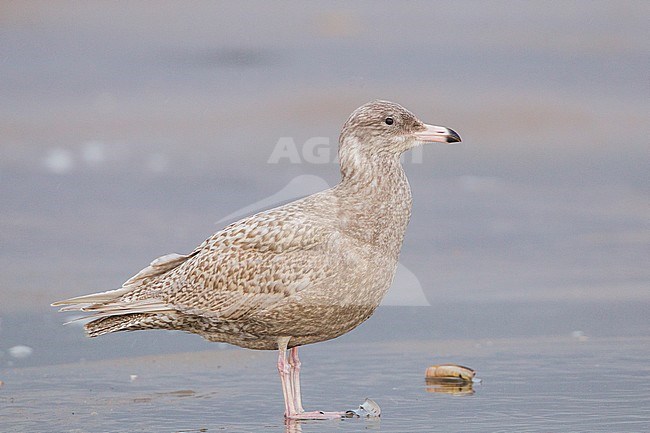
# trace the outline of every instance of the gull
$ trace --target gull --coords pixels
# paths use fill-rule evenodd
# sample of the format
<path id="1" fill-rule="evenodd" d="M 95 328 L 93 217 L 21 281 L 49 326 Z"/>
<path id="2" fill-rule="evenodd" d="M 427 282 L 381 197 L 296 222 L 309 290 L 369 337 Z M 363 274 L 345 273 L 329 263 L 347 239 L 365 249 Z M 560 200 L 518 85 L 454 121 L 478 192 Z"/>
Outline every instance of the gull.
<path id="1" fill-rule="evenodd" d="M 340 181 L 336 186 L 284 205 L 236 221 L 211 236 L 189 254 L 168 254 L 156 259 L 117 289 L 73 298 L 52 303 L 63 311 L 78 310 L 89 313 L 85 329 L 90 338 L 113 332 L 153 329 L 179 330 L 197 334 L 212 342 L 224 342 L 250 349 L 278 351 L 277 367 L 281 381 L 286 419 L 324 419 L 345 416 L 345 412 L 305 411 L 301 400 L 299 347 L 332 339 L 349 332 L 370 317 L 385 295 L 394 277 L 405 232 L 411 215 L 412 199 L 410 187 L 400 162 L 400 154 L 423 143 L 434 142 L 450 143 L 462 141 L 453 129 L 425 124 L 409 111 L 396 103 L 376 99 L 356 109 L 344 124 L 339 140 Z"/>

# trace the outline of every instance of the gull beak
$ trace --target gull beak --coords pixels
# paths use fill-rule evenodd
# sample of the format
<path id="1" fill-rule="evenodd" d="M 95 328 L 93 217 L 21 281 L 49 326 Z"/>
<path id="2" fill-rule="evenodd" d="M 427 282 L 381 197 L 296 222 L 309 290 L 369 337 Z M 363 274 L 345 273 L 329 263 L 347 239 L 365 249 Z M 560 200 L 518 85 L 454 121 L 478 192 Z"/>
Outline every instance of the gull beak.
<path id="1" fill-rule="evenodd" d="M 425 130 L 414 133 L 417 140 L 424 142 L 437 142 L 448 143 L 461 142 L 461 137 L 453 130 L 447 127 L 424 124 Z"/>

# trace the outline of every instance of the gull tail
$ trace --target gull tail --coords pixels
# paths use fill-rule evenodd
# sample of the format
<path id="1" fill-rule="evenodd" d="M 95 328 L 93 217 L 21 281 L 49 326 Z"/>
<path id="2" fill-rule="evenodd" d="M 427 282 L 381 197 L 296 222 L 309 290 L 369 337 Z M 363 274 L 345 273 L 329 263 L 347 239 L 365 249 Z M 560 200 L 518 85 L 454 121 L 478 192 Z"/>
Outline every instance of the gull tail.
<path id="1" fill-rule="evenodd" d="M 130 314 L 128 315 L 103 317 L 92 321 L 84 325 L 87 336 L 91 338 L 110 333 L 130 330 L 143 329 L 140 325 L 147 315 L 143 314 Z"/>
<path id="2" fill-rule="evenodd" d="M 188 255 L 170 254 L 158 258 L 150 263 L 150 265 L 124 283 L 121 288 L 72 298 L 52 303 L 51 306 L 59 306 L 61 311 L 79 311 L 91 313 L 87 316 L 78 318 L 71 321 L 94 319 L 83 326 L 90 337 L 117 331 L 143 329 L 151 326 L 152 321 L 158 314 L 172 314 L 177 310 L 160 299 L 146 297 L 140 290 L 147 285 L 148 281 L 173 269 L 198 253 L 198 249 Z M 136 291 L 141 292 L 135 296 Z"/>
<path id="3" fill-rule="evenodd" d="M 59 311 L 87 311 L 88 308 L 116 300 L 116 299 L 132 290 L 132 288 L 123 287 L 119 289 L 85 295 L 55 302 L 50 305 L 53 306 L 63 306 Z"/>
<path id="4" fill-rule="evenodd" d="M 56 306 L 65 306 L 59 311 L 81 311 L 91 313 L 87 316 L 74 319 L 68 323 L 86 319 L 94 319 L 84 325 L 87 335 L 93 337 L 117 331 L 142 329 L 146 328 L 147 319 L 152 318 L 159 314 L 173 314 L 176 310 L 164 302 L 154 298 L 131 300 L 122 301 L 119 296 L 124 293 L 121 289 L 87 295 L 56 302 L 51 305 Z"/>

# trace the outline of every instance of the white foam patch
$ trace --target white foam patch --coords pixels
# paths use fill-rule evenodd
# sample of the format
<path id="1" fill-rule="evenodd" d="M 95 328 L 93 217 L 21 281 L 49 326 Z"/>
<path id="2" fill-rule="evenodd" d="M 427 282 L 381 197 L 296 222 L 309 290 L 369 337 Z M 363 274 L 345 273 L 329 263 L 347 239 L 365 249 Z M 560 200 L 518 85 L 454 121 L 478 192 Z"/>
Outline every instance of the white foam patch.
<path id="1" fill-rule="evenodd" d="M 8 349 L 8 351 L 11 357 L 18 359 L 23 359 L 28 357 L 32 355 L 33 351 L 31 347 L 23 345 L 17 345 L 12 347 Z"/>
<path id="2" fill-rule="evenodd" d="M 54 148 L 49 150 L 43 160 L 43 163 L 46 169 L 52 173 L 57 174 L 65 174 L 70 172 L 74 168 L 75 164 L 73 156 L 69 150 L 61 148 Z"/>

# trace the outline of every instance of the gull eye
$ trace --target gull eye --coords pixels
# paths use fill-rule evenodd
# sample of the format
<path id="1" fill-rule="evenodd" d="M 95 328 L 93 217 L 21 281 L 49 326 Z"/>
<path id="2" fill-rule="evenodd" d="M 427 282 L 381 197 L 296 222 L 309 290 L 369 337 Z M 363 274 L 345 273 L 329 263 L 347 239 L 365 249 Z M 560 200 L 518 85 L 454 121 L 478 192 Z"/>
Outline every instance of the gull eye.
<path id="1" fill-rule="evenodd" d="M 388 125 L 392 125 L 394 123 L 394 119 L 392 117 L 388 117 L 385 119 L 385 123 Z"/>

